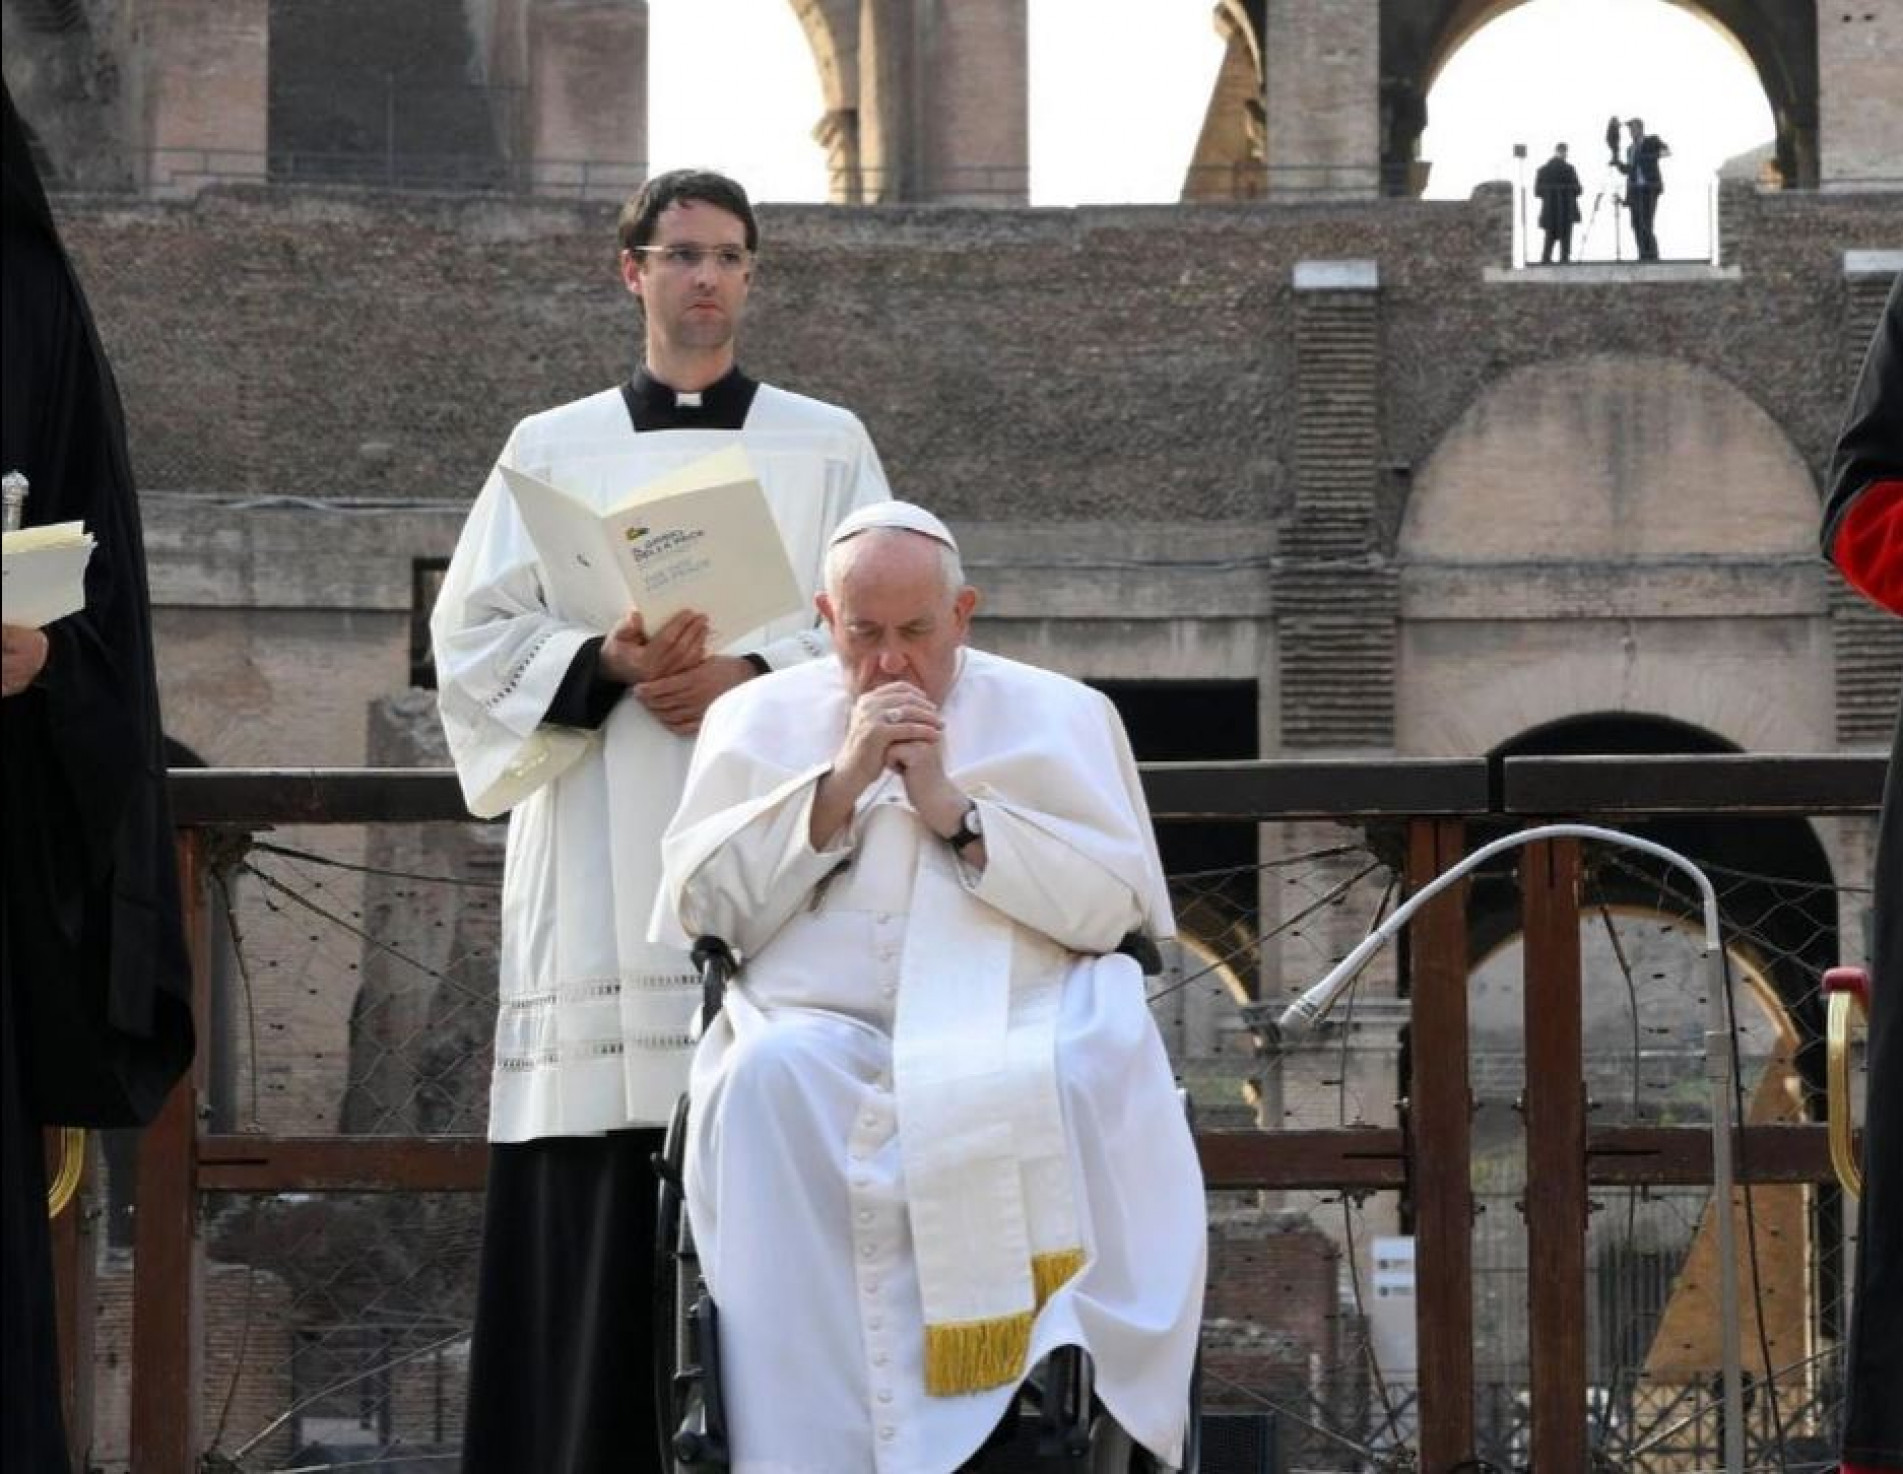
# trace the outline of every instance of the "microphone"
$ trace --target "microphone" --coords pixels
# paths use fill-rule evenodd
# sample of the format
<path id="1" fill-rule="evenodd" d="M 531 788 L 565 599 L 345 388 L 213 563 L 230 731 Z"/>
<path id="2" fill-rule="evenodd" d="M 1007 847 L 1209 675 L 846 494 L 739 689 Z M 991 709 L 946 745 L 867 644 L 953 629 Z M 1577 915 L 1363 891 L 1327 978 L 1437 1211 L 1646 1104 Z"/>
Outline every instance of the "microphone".
<path id="1" fill-rule="evenodd" d="M 1539 839 L 1569 837 L 1591 839 L 1637 849 L 1668 862 L 1688 875 L 1700 889 L 1705 923 L 1707 953 L 1715 953 L 1720 945 L 1715 891 L 1705 874 L 1685 856 L 1651 841 L 1616 830 L 1584 824 L 1552 824 L 1522 830 L 1496 840 L 1465 857 L 1404 901 L 1321 979 L 1298 996 L 1278 1017 L 1277 1023 L 1283 1038 L 1300 1038 L 1310 1033 L 1376 955 L 1423 905 L 1498 853 Z"/>
<path id="2" fill-rule="evenodd" d="M 1368 935 L 1322 979 L 1299 995 L 1278 1017 L 1277 1025 L 1283 1039 L 1307 1036 L 1333 1007 L 1339 996 L 1356 978 L 1390 937 L 1384 924 Z"/>

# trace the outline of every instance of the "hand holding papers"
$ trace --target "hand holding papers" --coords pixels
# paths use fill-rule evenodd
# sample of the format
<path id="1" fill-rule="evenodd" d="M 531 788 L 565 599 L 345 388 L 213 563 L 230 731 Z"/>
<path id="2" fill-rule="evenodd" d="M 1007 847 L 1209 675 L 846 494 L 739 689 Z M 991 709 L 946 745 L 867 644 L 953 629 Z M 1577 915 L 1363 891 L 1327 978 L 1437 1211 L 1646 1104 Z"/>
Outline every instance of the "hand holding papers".
<path id="1" fill-rule="evenodd" d="M 0 599 L 5 624 L 36 629 L 85 607 L 84 573 L 95 542 L 82 523 L 75 521 L 26 528 L 4 533 Z"/>
<path id="2" fill-rule="evenodd" d="M 533 476 L 506 466 L 501 471 L 541 558 L 550 606 L 563 617 L 604 633 L 615 626 L 633 603 L 651 634 L 682 609 L 697 610 L 709 618 L 708 648 L 718 649 L 777 617 L 798 611 L 803 601 L 772 515 L 743 448 L 735 447 L 699 459 L 638 489 L 605 510 Z"/>

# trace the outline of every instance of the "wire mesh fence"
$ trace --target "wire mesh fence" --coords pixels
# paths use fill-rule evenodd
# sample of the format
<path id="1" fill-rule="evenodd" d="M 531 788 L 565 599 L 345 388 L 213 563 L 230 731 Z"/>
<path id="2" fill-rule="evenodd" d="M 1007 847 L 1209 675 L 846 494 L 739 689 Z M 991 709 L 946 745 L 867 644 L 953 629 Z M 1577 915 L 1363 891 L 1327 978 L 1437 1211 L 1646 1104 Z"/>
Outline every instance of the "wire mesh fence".
<path id="1" fill-rule="evenodd" d="M 235 1270 L 209 1305 L 208 1344 L 226 1350 L 206 1366 L 206 1422 L 214 1467 L 235 1470 L 353 1467 L 404 1470 L 453 1457 L 460 1448 L 481 1214 L 480 1197 L 473 1194 L 214 1194 L 206 1203 L 207 1252 Z"/>
<path id="2" fill-rule="evenodd" d="M 486 1118 L 503 836 L 500 826 L 429 823 L 293 827 L 230 839 L 209 887 L 213 939 L 208 1130 L 242 1135 L 389 1138 L 481 1134 Z M 440 1469 L 457 1456 L 480 1237 L 479 1192 L 207 1192 L 201 1203 L 206 1274 L 200 1419 L 208 1468 L 250 1471 L 329 1468 Z M 1180 936 L 1149 988 L 1154 1015 L 1193 1102 L 1199 1129 L 1350 1130 L 1406 1126 L 1408 971 L 1404 952 L 1383 954 L 1315 1040 L 1285 1046 L 1271 1025 L 1281 1001 L 1321 975 L 1390 910 L 1399 893 L 1399 824 L 1276 823 L 1228 827 L 1255 855 L 1247 863 L 1201 864 L 1163 829 Z M 1212 1413 L 1265 1417 L 1277 1471 L 1411 1469 L 1420 1420 L 1416 1285 L 1409 1192 L 1307 1187 L 1212 1192 L 1204 1399 Z M 1718 1468 L 1722 1433 L 1711 1189 L 1701 1185 L 1595 1186 L 1587 1228 L 1588 1431 L 1601 1469 L 1680 1471 Z M 1707 1125 L 1697 902 L 1673 873 L 1592 849 L 1580 902 L 1587 1088 L 1593 1125 Z M 1511 872 L 1479 876 L 1470 901 L 1476 1450 L 1486 1468 L 1523 1469 L 1530 1459 L 1521 973 Z M 1821 1469 L 1836 1422 L 1852 1214 L 1834 1183 L 1740 1187 L 1750 1468 Z M 1783 867 L 1714 866 L 1732 965 L 1740 1117 L 1755 1124 L 1822 1118 L 1822 969 L 1837 962 L 1868 894 L 1834 884 L 1820 858 L 1785 850 Z M 94 1345 L 103 1383 L 123 1383 L 131 1353 L 124 1323 L 102 1315 Z M 97 1397 L 95 1462 L 126 1468 L 122 1401 Z"/>
<path id="3" fill-rule="evenodd" d="M 470 824 L 277 830 L 249 842 L 216 879 L 212 997 L 218 1036 L 212 1051 L 211 1119 L 215 1129 L 287 1134 L 418 1135 L 480 1134 L 484 1129 L 494 1013 L 503 834 L 499 828 Z"/>

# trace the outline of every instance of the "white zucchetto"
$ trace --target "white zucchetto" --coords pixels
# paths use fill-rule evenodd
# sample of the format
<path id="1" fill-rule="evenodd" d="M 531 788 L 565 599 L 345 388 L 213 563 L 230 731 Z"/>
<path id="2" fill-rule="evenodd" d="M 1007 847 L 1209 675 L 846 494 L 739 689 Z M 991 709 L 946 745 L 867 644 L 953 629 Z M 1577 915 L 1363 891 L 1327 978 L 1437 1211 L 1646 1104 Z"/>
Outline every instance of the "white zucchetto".
<path id="1" fill-rule="evenodd" d="M 959 547 L 949 529 L 936 515 L 913 503 L 895 499 L 864 506 L 839 522 L 829 539 L 828 546 L 834 546 L 867 531 L 886 528 L 912 531 L 939 541 L 957 552 Z"/>

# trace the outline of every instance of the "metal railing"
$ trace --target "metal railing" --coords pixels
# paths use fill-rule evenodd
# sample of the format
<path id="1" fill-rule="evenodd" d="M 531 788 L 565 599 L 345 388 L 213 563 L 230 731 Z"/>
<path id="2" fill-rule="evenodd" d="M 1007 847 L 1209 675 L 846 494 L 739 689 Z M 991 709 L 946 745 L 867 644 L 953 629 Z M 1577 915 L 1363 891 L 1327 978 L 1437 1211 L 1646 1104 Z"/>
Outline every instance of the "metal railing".
<path id="1" fill-rule="evenodd" d="M 1456 1469 L 1475 1459 L 1574 1470 L 1616 1455 L 1631 1469 L 1692 1467 L 1675 1459 L 1720 1446 L 1719 1402 L 1701 1379 L 1603 1350 L 1646 1340 L 1660 1307 L 1592 1302 L 1590 1263 L 1626 1263 L 1662 1204 L 1678 1202 L 1680 1279 L 1695 1259 L 1713 1164 L 1709 1130 L 1686 1118 L 1670 1072 L 1641 1089 L 1641 1066 L 1665 1045 L 1633 1049 L 1631 1112 L 1595 1120 L 1580 1039 L 1582 929 L 1603 914 L 1632 1004 L 1633 1029 L 1671 1027 L 1666 984 L 1647 984 L 1639 934 L 1614 913 L 1645 900 L 1645 931 L 1668 930 L 1683 900 L 1658 874 L 1629 874 L 1571 839 L 1532 844 L 1515 871 L 1483 872 L 1427 904 L 1409 929 L 1394 980 L 1399 1012 L 1356 1004 L 1400 1030 L 1400 1101 L 1392 1110 L 1347 1102 L 1351 1020 L 1322 1047 L 1320 1079 L 1293 1079 L 1301 1057 L 1274 1037 L 1268 1016 L 1359 939 L 1355 905 L 1382 911 L 1396 888 L 1416 891 L 1491 834 L 1561 815 L 1612 823 L 1749 823 L 1874 812 L 1884 772 L 1880 757 L 1696 757 L 1364 762 L 1296 761 L 1146 765 L 1143 776 L 1162 837 L 1211 823 L 1291 836 L 1288 852 L 1225 874 L 1174 875 L 1180 910 L 1204 927 L 1207 964 L 1158 989 L 1159 1001 L 1223 975 L 1240 992 L 1244 1059 L 1204 1047 L 1201 1068 L 1245 1074 L 1282 1104 L 1256 1113 L 1272 1130 L 1220 1119 L 1197 1138 L 1212 1199 L 1334 1204 L 1352 1236 L 1380 1204 L 1408 1225 L 1420 1271 L 1414 1292 L 1418 1374 L 1389 1386 L 1368 1341 L 1363 1286 L 1330 1332 L 1342 1348 L 1325 1375 L 1252 1381 L 1236 1369 L 1263 1354 L 1265 1332 L 1232 1332 L 1216 1391 L 1245 1407 L 1268 1402 L 1304 1437 L 1304 1467 Z M 383 1029 L 357 991 L 372 957 L 445 981 L 455 1009 L 469 968 L 491 962 L 481 928 L 458 932 L 430 888 L 457 887 L 459 905 L 492 905 L 493 875 L 445 873 L 427 860 L 427 837 L 470 823 L 446 771 L 175 771 L 173 783 L 201 1028 L 198 1061 L 139 1143 L 127 1433 L 141 1471 L 283 1468 L 300 1450 L 307 1464 L 386 1458 L 393 1425 L 415 1427 L 405 1457 L 445 1457 L 455 1438 L 466 1321 L 460 1288 L 473 1266 L 487 1148 L 477 1134 L 424 1134 L 414 1121 L 462 1121 L 453 1104 L 364 1115 L 347 1133 L 270 1101 L 259 1081 L 322 1040 L 264 1037 L 277 1018 L 241 1017 L 214 982 L 220 967 L 280 968 L 278 993 L 349 1019 L 353 1036 Z M 1469 1062 L 1491 1021 L 1469 993 L 1503 907 L 1514 914 L 1528 980 L 1524 1013 L 1525 1169 L 1509 1188 L 1525 1221 L 1518 1268 L 1497 1266 L 1474 1216 L 1491 1203 L 1474 1111 L 1495 1095 Z M 1763 1467 L 1828 1437 L 1836 1309 L 1820 1300 L 1810 1323 L 1826 1344 L 1788 1355 L 1756 1274 L 1762 1355 L 1746 1444 Z M 1779 1190 L 1835 1202 L 1827 1128 L 1812 1115 L 1752 1118 L 1734 1134 L 1739 1177 L 1769 1235 L 1821 1209 L 1788 1207 Z M 1741 959 L 1797 977 L 1791 1016 L 1809 1018 L 1810 933 L 1825 901 L 1742 869 L 1720 884 Z M 248 1254 L 241 1324 L 297 1323 L 280 1366 L 250 1346 L 207 1345 L 212 1239 L 226 1259 Z M 66 1345 L 83 1346 L 95 1263 L 78 1213 L 54 1226 Z M 1525 1309 L 1524 1375 L 1502 1379 L 1486 1358 L 1484 1277 L 1502 1274 Z M 282 837 L 290 826 L 410 826 L 410 849 L 361 846 L 326 856 Z M 75 1350 L 66 1369 L 77 1437 L 90 1415 L 90 1362 Z M 224 927 L 271 909 L 286 942 L 251 948 Z M 1620 1193 L 1626 1233 L 1607 1250 L 1587 1220 Z M 327 926 L 346 986 L 311 968 Z M 412 1015 L 420 1037 L 470 1031 L 439 1013 Z M 484 1089 L 480 1057 L 460 1055 L 450 1084 Z M 406 1059 L 411 1090 L 439 1089 L 426 1060 Z M 1842 1273 L 1827 1232 L 1807 1273 Z M 242 1386 L 263 1411 L 242 1427 L 229 1415 Z M 251 1094 L 236 1104 L 227 1073 L 234 1058 L 250 1073 Z M 1274 892 L 1246 932 L 1228 914 Z M 1282 986 L 1268 984 L 1270 942 L 1281 948 Z M 276 1244 L 273 1272 L 258 1271 L 260 1244 Z M 427 1250 L 390 1260 L 390 1237 Z M 352 1081 L 372 1080 L 381 1061 L 368 1056 Z M 254 899 L 219 916 L 236 888 Z"/>
<path id="2" fill-rule="evenodd" d="M 420 152 L 404 149 L 231 149 L 168 147 L 144 151 L 134 159 L 124 187 L 160 196 L 185 196 L 215 185 L 275 185 L 314 189 L 373 189 L 437 193 L 527 195 L 597 200 L 619 199 L 634 192 L 647 177 L 649 164 L 642 160 L 565 157 L 509 157 L 500 152 Z M 1181 202 L 1225 203 L 1269 199 L 1365 198 L 1408 193 L 1408 172 L 1368 164 L 1324 164 L 1269 167 L 1258 161 L 1187 166 L 1182 177 Z M 829 168 L 824 172 L 831 202 L 869 204 L 929 199 L 992 205 L 1022 205 L 1031 197 L 1032 177 L 1028 164 L 941 165 L 923 179 L 873 167 Z"/>

